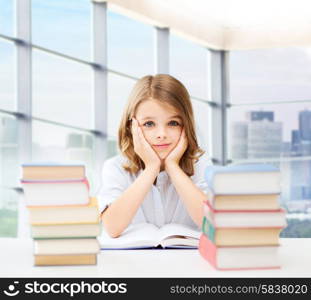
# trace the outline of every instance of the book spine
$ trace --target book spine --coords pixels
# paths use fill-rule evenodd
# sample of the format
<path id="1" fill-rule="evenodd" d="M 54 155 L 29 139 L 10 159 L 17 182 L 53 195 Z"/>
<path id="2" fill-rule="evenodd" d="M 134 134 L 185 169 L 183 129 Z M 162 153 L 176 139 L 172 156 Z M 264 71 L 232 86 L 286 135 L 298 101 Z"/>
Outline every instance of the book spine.
<path id="1" fill-rule="evenodd" d="M 275 209 L 269 210 L 262 209 L 260 210 L 244 210 L 246 209 L 240 210 L 222 210 L 214 209 L 210 203 L 208 202 L 210 201 L 204 201 L 203 203 L 204 207 L 208 207 L 208 210 L 215 214 L 216 213 L 251 213 L 249 214 L 256 213 L 285 213 L 285 210 L 282 208 Z"/>
<path id="2" fill-rule="evenodd" d="M 88 187 L 89 189 L 89 183 L 87 178 L 86 177 L 81 179 L 77 179 L 69 180 L 70 179 L 62 180 L 26 180 L 22 179 L 19 181 L 23 184 L 59 184 L 76 183 L 85 183 Z"/>
<path id="3" fill-rule="evenodd" d="M 65 236 L 61 237 L 57 236 L 50 237 L 52 236 L 48 236 L 42 237 L 44 236 L 39 237 L 32 235 L 33 240 L 60 240 L 77 239 L 92 239 L 97 238 L 98 235 L 94 234 L 96 235 L 82 236 Z"/>
<path id="4" fill-rule="evenodd" d="M 202 229 L 203 234 L 205 234 L 207 238 L 213 242 L 215 245 L 215 236 L 216 232 L 215 228 L 208 219 L 204 216 L 203 218 Z"/>
<path id="5" fill-rule="evenodd" d="M 217 257 L 216 259 L 217 253 L 217 249 L 215 245 L 203 234 L 201 234 L 199 241 L 199 247 L 198 247 L 200 255 L 212 265 L 210 266 L 212 266 L 217 269 Z"/>

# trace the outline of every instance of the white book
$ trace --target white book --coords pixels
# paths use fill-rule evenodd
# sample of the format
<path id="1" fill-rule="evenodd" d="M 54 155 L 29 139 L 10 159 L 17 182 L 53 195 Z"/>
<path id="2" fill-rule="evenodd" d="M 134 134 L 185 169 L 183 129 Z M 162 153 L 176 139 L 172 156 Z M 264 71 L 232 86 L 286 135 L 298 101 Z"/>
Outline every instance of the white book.
<path id="1" fill-rule="evenodd" d="M 59 238 L 66 238 L 97 237 L 101 232 L 102 224 L 100 223 L 89 224 L 70 224 L 36 225 L 31 225 L 31 234 L 32 238 L 36 239 Z"/>
<path id="2" fill-rule="evenodd" d="M 160 228 L 150 223 L 140 223 L 131 225 L 124 231 L 120 237 L 116 238 L 111 238 L 104 229 L 102 233 L 98 238 L 102 250 L 103 249 L 128 249 L 151 248 L 160 246 L 164 248 L 197 248 L 201 231 L 179 224 L 167 224 Z"/>
<path id="3" fill-rule="evenodd" d="M 235 269 L 256 268 L 263 268 L 276 267 L 276 268 L 280 266 L 279 255 L 278 256 L 279 247 L 275 246 L 269 247 L 228 247 L 218 248 L 217 257 L 216 262 L 219 269 Z"/>
<path id="4" fill-rule="evenodd" d="M 214 194 L 221 195 L 263 194 L 279 194 L 281 191 L 281 175 L 280 170 L 272 165 L 264 164 L 239 164 L 241 165 L 218 166 L 210 166 L 206 168 L 205 175 L 205 179 L 208 185 L 212 190 Z"/>
<path id="5" fill-rule="evenodd" d="M 221 270 L 263 269 L 269 269 L 280 268 L 279 250 L 280 246 L 229 246 L 219 247 L 209 240 L 209 238 L 203 233 L 200 238 L 199 248 L 199 252 L 205 260 L 206 259 L 214 268 Z"/>
<path id="6" fill-rule="evenodd" d="M 78 254 L 91 254 L 98 253 L 100 249 L 98 241 L 96 238 L 89 238 L 85 239 L 50 239 L 34 240 L 34 255 L 57 255 Z"/>
<path id="7" fill-rule="evenodd" d="M 34 180 L 20 180 L 25 194 L 26 206 L 47 206 L 68 205 L 72 205 L 87 204 L 89 201 L 89 186 L 88 182 L 86 178 L 78 180 L 66 180 L 62 181 L 58 180 L 54 181 L 40 180 L 42 181 Z"/>
<path id="8" fill-rule="evenodd" d="M 203 208 L 204 216 L 212 223 L 214 227 L 230 228 L 249 227 L 247 228 L 258 227 L 275 227 L 282 228 L 287 226 L 286 215 L 286 211 L 282 208 L 275 210 L 261 210 L 249 211 L 241 210 L 237 211 L 221 210 L 215 210 L 211 208 L 207 202 L 204 202 Z"/>

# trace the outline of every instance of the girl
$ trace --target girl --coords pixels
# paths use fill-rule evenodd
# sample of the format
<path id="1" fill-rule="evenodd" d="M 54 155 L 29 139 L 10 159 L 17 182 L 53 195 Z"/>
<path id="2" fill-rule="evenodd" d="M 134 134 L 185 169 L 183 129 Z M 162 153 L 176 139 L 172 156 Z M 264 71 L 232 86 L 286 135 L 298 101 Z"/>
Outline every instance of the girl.
<path id="1" fill-rule="evenodd" d="M 204 171 L 208 163 L 205 157 L 199 158 L 205 153 L 198 146 L 195 130 L 193 111 L 189 95 L 186 89 L 181 82 L 169 75 L 160 74 L 155 76 L 145 76 L 138 81 L 132 90 L 119 127 L 119 146 L 121 154 L 105 161 L 102 173 L 102 186 L 98 196 L 102 222 L 108 234 L 112 237 L 118 237 L 130 223 L 147 222 L 152 223 L 160 227 L 167 223 L 179 223 L 193 227 L 200 227 L 203 218 L 202 203 L 206 198 L 204 192 L 205 186 Z"/>

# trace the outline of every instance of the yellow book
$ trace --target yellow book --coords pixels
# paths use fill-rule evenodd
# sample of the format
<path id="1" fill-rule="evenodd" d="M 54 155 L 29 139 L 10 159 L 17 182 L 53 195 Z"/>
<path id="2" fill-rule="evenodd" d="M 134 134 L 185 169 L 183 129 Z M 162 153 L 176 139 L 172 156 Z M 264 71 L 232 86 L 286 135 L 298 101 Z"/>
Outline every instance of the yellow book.
<path id="1" fill-rule="evenodd" d="M 42 225 L 65 224 L 82 224 L 99 223 L 99 212 L 97 199 L 94 197 L 92 197 L 87 205 L 56 206 L 44 206 L 28 207 L 29 215 L 29 221 L 31 225 Z"/>
<path id="2" fill-rule="evenodd" d="M 95 265 L 97 262 L 97 254 L 81 254 L 77 255 L 35 255 L 34 258 L 34 264 L 37 266 L 41 266 L 62 265 Z"/>
<path id="3" fill-rule="evenodd" d="M 246 195 L 240 194 L 225 194 L 227 195 L 219 194 L 214 194 L 210 188 L 207 193 L 208 197 L 209 204 L 215 209 L 220 210 L 274 210 L 279 209 L 280 205 L 279 200 L 281 194 L 244 194 Z"/>

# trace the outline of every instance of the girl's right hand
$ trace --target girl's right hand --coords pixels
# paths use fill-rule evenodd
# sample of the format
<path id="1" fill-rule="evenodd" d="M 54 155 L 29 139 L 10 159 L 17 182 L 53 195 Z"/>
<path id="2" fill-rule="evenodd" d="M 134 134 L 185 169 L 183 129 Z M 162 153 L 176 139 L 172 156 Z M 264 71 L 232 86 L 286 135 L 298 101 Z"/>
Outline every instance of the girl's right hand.
<path id="1" fill-rule="evenodd" d="M 161 160 L 157 154 L 152 148 L 145 138 L 136 118 L 132 118 L 132 132 L 134 148 L 135 153 L 142 159 L 145 165 L 145 168 L 150 167 L 156 168 L 160 170 L 161 162 Z"/>

